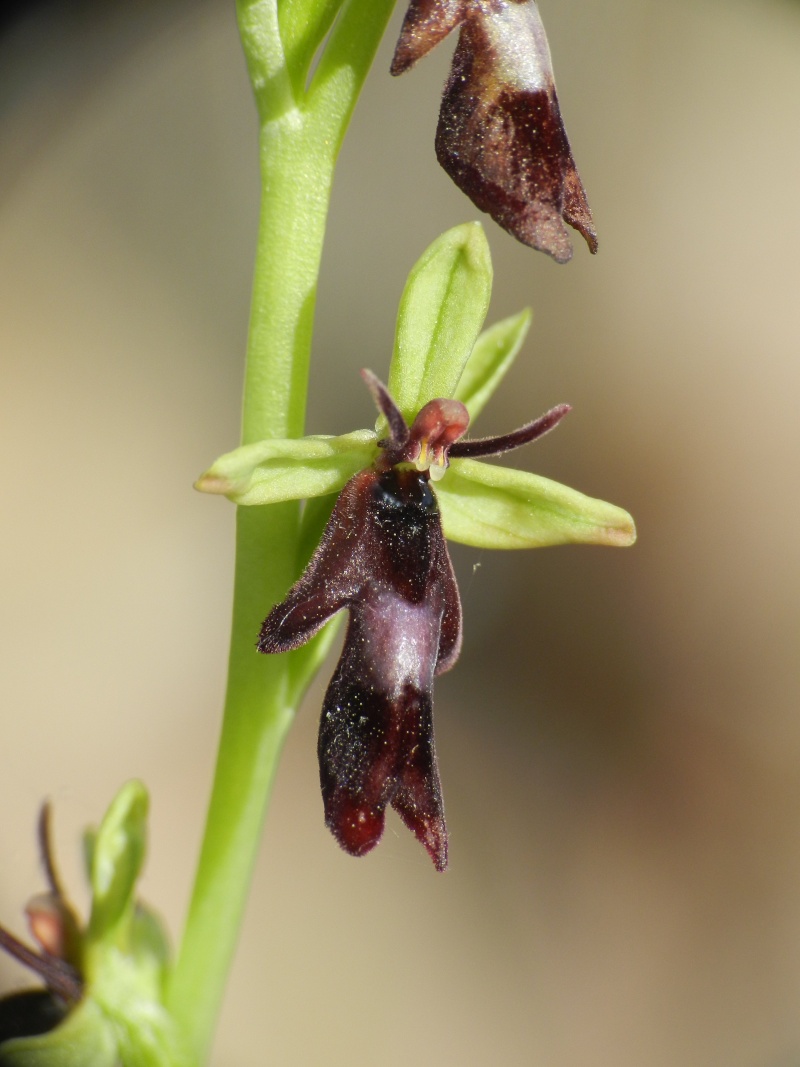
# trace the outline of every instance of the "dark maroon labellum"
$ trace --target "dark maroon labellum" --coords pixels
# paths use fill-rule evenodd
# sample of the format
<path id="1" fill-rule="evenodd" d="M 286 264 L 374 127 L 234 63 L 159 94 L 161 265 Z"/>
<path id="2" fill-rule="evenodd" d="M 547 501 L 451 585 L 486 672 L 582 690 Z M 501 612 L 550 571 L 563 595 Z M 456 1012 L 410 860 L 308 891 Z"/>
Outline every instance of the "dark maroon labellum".
<path id="1" fill-rule="evenodd" d="M 338 610 L 349 608 L 350 616 L 344 648 L 323 704 L 318 750 L 326 823 L 345 851 L 360 856 L 374 847 L 382 835 L 386 806 L 390 804 L 426 848 L 439 871 L 447 865 L 447 838 L 433 738 L 432 705 L 433 677 L 453 664 L 460 648 L 461 615 L 458 592 L 441 527 L 438 505 L 424 472 L 390 467 L 362 471 L 347 483 L 338 500 L 319 547 L 304 575 L 264 622 L 258 646 L 261 652 L 285 651 L 306 641 Z"/>

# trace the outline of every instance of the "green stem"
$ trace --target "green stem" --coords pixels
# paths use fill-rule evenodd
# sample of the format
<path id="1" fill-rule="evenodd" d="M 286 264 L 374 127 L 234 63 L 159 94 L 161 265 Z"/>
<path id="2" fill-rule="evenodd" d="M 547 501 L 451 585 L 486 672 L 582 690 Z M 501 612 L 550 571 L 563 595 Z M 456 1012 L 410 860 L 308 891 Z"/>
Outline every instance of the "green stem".
<path id="1" fill-rule="evenodd" d="M 286 69 L 275 0 L 237 0 L 237 14 L 260 117 L 261 207 L 244 390 L 242 441 L 246 443 L 272 436 L 297 436 L 303 432 L 316 288 L 335 163 L 352 112 L 395 0 L 351 0 L 343 5 L 308 90 L 298 100 L 299 75 Z M 257 656 L 254 645 L 263 618 L 295 579 L 300 509 L 294 503 L 238 510 L 233 616 L 227 693 L 213 789 L 187 923 L 168 994 L 168 1007 L 186 1036 L 198 1064 L 206 1061 L 240 925 L 269 795 L 282 746 L 294 716 L 298 686 L 297 668 L 290 677 L 292 654 L 278 657 Z"/>

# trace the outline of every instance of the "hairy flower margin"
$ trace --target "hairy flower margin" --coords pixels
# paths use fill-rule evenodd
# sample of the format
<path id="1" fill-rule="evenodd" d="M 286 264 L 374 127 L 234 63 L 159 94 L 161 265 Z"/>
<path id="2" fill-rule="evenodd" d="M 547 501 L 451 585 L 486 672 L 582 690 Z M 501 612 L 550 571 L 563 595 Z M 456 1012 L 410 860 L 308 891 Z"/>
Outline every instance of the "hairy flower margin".
<path id="1" fill-rule="evenodd" d="M 435 144 L 438 162 L 471 200 L 518 240 L 553 257 L 560 264 L 570 260 L 573 253 L 565 222 L 582 234 L 592 254 L 597 252 L 597 238 L 589 205 L 572 154 L 560 113 L 546 33 L 535 0 L 411 0 L 392 62 L 391 74 L 403 74 L 458 26 L 460 33 L 442 100 Z"/>
<path id="2" fill-rule="evenodd" d="M 447 864 L 447 839 L 434 749 L 431 694 L 433 677 L 454 664 L 460 645 L 460 606 L 444 537 L 477 547 L 506 549 L 576 543 L 626 546 L 635 540 L 634 524 L 626 511 L 536 475 L 486 463 L 471 457 L 506 452 L 546 432 L 570 409 L 564 404 L 514 433 L 491 439 L 459 440 L 499 384 L 522 345 L 531 318 L 526 311 L 481 332 L 491 293 L 491 260 L 481 225 L 473 222 L 448 231 L 428 248 L 410 274 L 401 302 L 387 390 L 369 371 L 363 373 L 381 412 L 376 428 L 340 436 L 264 441 L 242 447 L 220 458 L 195 485 L 246 506 L 340 493 L 319 546 L 304 574 L 265 620 L 258 645 L 262 652 L 292 651 L 311 638 L 339 610 L 350 609 L 350 622 L 343 653 L 325 699 L 319 741 L 320 773 L 327 824 L 345 850 L 359 856 L 372 849 L 381 836 L 386 805 L 393 805 L 442 871 Z"/>

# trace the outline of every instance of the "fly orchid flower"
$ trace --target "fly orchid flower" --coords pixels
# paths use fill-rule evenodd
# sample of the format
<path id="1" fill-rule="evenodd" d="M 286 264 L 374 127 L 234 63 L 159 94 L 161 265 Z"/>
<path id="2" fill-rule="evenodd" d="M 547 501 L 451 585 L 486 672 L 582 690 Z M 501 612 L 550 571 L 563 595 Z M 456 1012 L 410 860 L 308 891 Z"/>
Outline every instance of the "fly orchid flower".
<path id="1" fill-rule="evenodd" d="M 543 251 L 562 264 L 572 257 L 572 247 L 564 222 L 581 232 L 593 254 L 597 251 L 597 239 L 587 198 L 575 165 L 559 108 L 547 38 L 535 0 L 411 0 L 390 69 L 396 75 L 405 72 L 459 25 L 460 34 L 442 101 L 436 139 L 436 155 L 443 168 L 472 201 L 521 242 Z"/>
<path id="2" fill-rule="evenodd" d="M 370 851 L 382 836 L 386 807 L 389 803 L 426 848 L 439 871 L 447 865 L 447 837 L 434 744 L 432 712 L 433 677 L 454 665 L 461 647 L 461 611 L 459 594 L 442 529 L 438 504 L 429 482 L 443 479 L 451 458 L 496 455 L 527 443 L 551 429 L 570 408 L 564 404 L 509 435 L 461 442 L 470 420 L 466 406 L 457 399 L 439 398 L 427 402 L 409 428 L 385 386 L 369 370 L 361 372 L 389 426 L 389 436 L 379 442 L 374 465 L 355 475 L 344 486 L 317 549 L 305 571 L 284 600 L 272 609 L 262 628 L 257 648 L 264 653 L 287 652 L 305 643 L 334 615 L 346 608 L 350 617 L 342 654 L 324 700 L 318 750 L 326 823 L 344 850 L 358 856 Z"/>
<path id="3" fill-rule="evenodd" d="M 444 537 L 474 546 L 496 548 L 536 547 L 571 542 L 628 545 L 636 536 L 627 512 L 530 473 L 482 462 L 535 439 L 556 425 L 569 409 L 565 404 L 508 435 L 470 440 L 462 437 L 518 353 L 530 322 L 527 312 L 504 321 L 478 336 L 488 304 L 492 278 L 487 244 L 478 223 L 449 230 L 429 248 L 412 271 L 402 298 L 388 389 L 370 372 L 362 372 L 381 413 L 376 431 L 363 430 L 341 437 L 262 441 L 222 456 L 196 484 L 201 491 L 221 492 L 239 504 L 256 504 L 339 493 L 317 548 L 301 577 L 265 619 L 258 642 L 259 651 L 270 653 L 296 650 L 344 608 L 351 614 L 344 648 L 325 698 L 319 736 L 320 773 L 326 822 L 343 849 L 356 856 L 370 851 L 381 837 L 387 805 L 392 806 L 428 851 L 439 871 L 447 865 L 447 838 L 434 745 L 431 700 L 433 677 L 453 666 L 460 648 L 462 610 Z"/>

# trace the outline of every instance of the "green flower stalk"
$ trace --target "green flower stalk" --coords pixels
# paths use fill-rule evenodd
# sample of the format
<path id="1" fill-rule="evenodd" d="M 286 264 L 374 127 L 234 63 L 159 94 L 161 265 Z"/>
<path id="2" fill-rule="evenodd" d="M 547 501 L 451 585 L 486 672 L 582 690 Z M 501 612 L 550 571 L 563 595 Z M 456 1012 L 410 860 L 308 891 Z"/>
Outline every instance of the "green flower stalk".
<path id="1" fill-rule="evenodd" d="M 316 288 L 335 164 L 350 117 L 392 10 L 394 0 L 237 0 L 237 16 L 258 110 L 261 205 L 243 397 L 242 444 L 297 437 L 303 434 Z M 238 509 L 233 614 L 227 693 L 214 782 L 188 918 L 167 995 L 167 1004 L 190 1043 L 196 1063 L 206 1061 L 242 917 L 268 798 L 282 746 L 300 700 L 324 652 L 323 641 L 284 657 L 267 658 L 256 655 L 254 645 L 266 606 L 283 596 L 303 567 L 302 546 L 309 542 L 296 501 L 288 501 L 266 508 Z"/>

